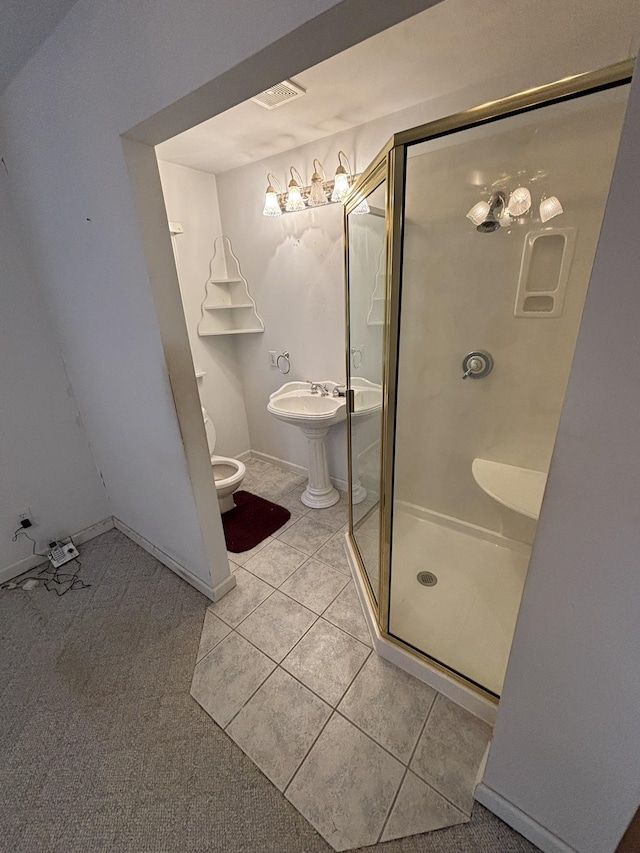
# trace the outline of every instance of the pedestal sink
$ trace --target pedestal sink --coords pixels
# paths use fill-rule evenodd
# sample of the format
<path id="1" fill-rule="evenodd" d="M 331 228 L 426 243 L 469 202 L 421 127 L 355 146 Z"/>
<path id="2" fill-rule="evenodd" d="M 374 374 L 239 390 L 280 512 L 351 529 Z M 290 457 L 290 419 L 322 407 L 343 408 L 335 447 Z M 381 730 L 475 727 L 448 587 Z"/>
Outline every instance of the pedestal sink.
<path id="1" fill-rule="evenodd" d="M 346 419 L 346 402 L 344 397 L 322 396 L 320 392 L 312 394 L 310 382 L 287 382 L 271 396 L 266 409 L 282 422 L 299 427 L 307 439 L 309 480 L 301 499 L 302 503 L 313 508 L 326 508 L 338 502 L 340 495 L 330 482 L 324 440 L 330 427 Z M 331 391 L 335 386 L 334 382 L 323 382 Z"/>

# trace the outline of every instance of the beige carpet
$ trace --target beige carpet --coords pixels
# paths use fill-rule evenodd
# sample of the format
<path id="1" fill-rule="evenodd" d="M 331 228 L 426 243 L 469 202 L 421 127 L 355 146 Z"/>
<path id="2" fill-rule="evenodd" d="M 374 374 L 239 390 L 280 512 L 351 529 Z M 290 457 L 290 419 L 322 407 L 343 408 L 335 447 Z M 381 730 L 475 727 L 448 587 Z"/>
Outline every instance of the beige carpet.
<path id="1" fill-rule="evenodd" d="M 0 592 L 0 850 L 30 853 L 109 851 L 113 853 L 177 853 L 215 851 L 224 853 L 327 853 L 331 848 L 188 695 L 207 600 L 118 532 L 110 531 L 81 548 L 82 578 L 93 586 L 59 597 L 43 588 Z M 469 824 L 365 849 L 390 853 L 522 853 L 536 849 L 478 804 Z"/>

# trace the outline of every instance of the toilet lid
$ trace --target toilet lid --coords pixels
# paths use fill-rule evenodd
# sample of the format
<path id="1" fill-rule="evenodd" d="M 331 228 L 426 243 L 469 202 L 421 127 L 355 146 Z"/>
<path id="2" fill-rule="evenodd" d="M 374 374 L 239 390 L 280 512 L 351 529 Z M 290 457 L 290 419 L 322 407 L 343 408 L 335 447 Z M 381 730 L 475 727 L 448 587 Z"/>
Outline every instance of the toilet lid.
<path id="1" fill-rule="evenodd" d="M 202 414 L 204 421 L 210 456 L 214 452 L 216 443 L 216 432 L 215 427 L 205 408 L 201 406 L 202 410 Z"/>

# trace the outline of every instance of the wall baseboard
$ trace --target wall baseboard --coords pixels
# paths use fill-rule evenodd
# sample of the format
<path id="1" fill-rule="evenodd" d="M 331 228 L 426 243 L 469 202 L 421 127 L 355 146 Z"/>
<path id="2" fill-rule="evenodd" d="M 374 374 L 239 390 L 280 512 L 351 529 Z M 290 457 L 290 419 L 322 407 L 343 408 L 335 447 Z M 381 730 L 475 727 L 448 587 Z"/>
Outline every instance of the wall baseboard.
<path id="1" fill-rule="evenodd" d="M 47 559 L 38 555 L 34 555 L 25 558 L 15 563 L 0 570 L 0 584 L 4 583 L 29 571 L 34 568 L 42 565 L 47 562 Z M 110 516 L 105 519 L 90 526 L 72 535 L 71 537 L 76 545 L 80 545 L 113 528 L 114 524 L 114 519 Z"/>
<path id="2" fill-rule="evenodd" d="M 162 551 L 137 532 L 115 517 L 111 516 L 72 535 L 73 542 L 79 546 L 115 527 L 126 536 L 154 557 L 160 562 L 212 601 L 218 601 L 228 592 L 236 586 L 236 578 L 232 573 L 220 583 L 213 587 L 205 582 Z M 12 565 L 0 570 L 0 584 L 4 583 L 48 562 L 45 558 L 35 555 L 23 559 Z"/>
<path id="3" fill-rule="evenodd" d="M 575 849 L 568 845 L 559 838 L 484 783 L 482 781 L 476 788 L 474 798 L 523 836 L 534 844 L 544 853 L 576 853 Z"/>
<path id="4" fill-rule="evenodd" d="M 250 456 L 273 465 L 280 468 L 308 478 L 308 469 L 305 467 L 259 451 L 251 450 Z M 330 477 L 332 484 L 340 491 L 347 491 L 347 481 L 343 479 L 335 477 Z"/>
<path id="5" fill-rule="evenodd" d="M 215 589 L 180 564 L 140 534 L 114 516 L 113 525 L 131 540 L 153 556 L 164 565 L 212 601 L 219 599 L 237 583 L 233 574 Z M 223 593 L 222 588 L 228 586 Z"/>

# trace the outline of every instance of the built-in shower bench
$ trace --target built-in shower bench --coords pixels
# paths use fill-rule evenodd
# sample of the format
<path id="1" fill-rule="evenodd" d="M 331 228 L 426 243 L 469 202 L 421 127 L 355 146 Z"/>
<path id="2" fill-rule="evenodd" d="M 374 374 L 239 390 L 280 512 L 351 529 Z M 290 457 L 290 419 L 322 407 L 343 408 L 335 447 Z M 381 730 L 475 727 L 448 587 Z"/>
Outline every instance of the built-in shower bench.
<path id="1" fill-rule="evenodd" d="M 538 519 L 548 476 L 543 472 L 488 460 L 477 458 L 472 462 L 472 472 L 475 480 L 485 493 L 501 504 L 532 519 Z"/>

